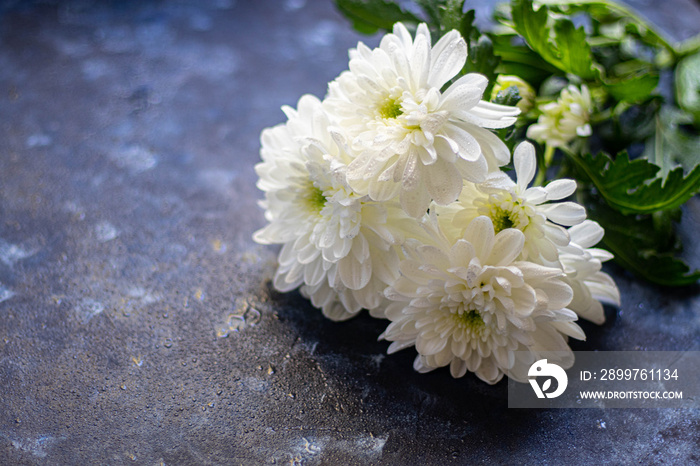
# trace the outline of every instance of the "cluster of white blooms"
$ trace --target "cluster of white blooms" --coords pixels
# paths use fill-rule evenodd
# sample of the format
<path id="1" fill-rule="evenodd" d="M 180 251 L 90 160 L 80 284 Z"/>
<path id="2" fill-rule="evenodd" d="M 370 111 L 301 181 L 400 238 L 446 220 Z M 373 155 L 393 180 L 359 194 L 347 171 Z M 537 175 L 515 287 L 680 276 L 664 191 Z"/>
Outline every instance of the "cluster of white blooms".
<path id="1" fill-rule="evenodd" d="M 542 113 L 538 119 L 537 123 L 530 126 L 527 132 L 527 137 L 554 147 L 564 147 L 577 137 L 588 137 L 593 133 L 589 122 L 592 105 L 592 99 L 587 86 L 582 85 L 580 89 L 573 85 L 569 86 L 562 90 L 556 102 L 550 102 L 543 105 L 539 108 Z"/>
<path id="2" fill-rule="evenodd" d="M 575 322 L 579 316 L 600 324 L 604 318 L 601 302 L 617 303 L 620 296 L 611 278 L 601 270 L 601 263 L 612 256 L 593 247 L 602 237 L 602 228 L 587 218 L 583 206 L 563 201 L 577 189 L 573 180 L 556 180 L 543 187 L 529 187 L 536 170 L 534 146 L 522 141 L 513 154 L 516 182 L 500 169 L 511 161 L 510 150 L 490 129 L 507 127 L 515 123 L 519 109 L 482 101 L 487 82 L 480 74 L 467 74 L 456 79 L 467 59 L 467 46 L 457 31 L 448 32 L 433 46 L 427 26 L 419 25 L 414 38 L 400 22 L 373 50 L 361 43 L 350 54 L 349 69 L 331 83 L 325 100 L 303 95 L 296 109 L 283 108 L 289 120 L 262 133 L 261 163 L 256 166 L 267 224 L 253 236 L 260 244 L 282 244 L 273 286 L 282 292 L 297 289 L 332 320 L 346 320 L 366 308 L 372 316 L 390 320 L 382 338 L 391 341 L 389 353 L 414 346 L 418 354 L 413 367 L 422 372 L 449 365 L 453 377 L 462 377 L 468 370 L 490 384 L 506 376 L 525 381 L 528 367 L 543 355 L 568 354 L 557 361 L 565 366 L 573 363 L 567 337 L 583 339 L 585 334 Z"/>

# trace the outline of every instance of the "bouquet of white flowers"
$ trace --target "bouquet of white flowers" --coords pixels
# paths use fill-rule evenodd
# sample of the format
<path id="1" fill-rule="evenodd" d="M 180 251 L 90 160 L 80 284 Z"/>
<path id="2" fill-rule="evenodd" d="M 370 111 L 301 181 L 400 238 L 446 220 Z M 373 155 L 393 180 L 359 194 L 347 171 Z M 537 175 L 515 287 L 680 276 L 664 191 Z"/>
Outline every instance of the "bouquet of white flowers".
<path id="1" fill-rule="evenodd" d="M 610 276 L 601 270 L 602 263 L 613 258 L 611 252 L 593 247 L 604 238 L 603 226 L 587 217 L 586 202 L 602 222 L 616 208 L 625 222 L 646 222 L 642 215 L 674 210 L 698 190 L 699 168 L 684 177 L 682 168 L 669 172 L 666 182 L 651 180 L 650 161 L 590 154 L 589 141 L 597 129 L 634 106 L 650 105 L 642 94 L 652 83 L 642 74 L 614 76 L 596 62 L 583 29 L 576 29 L 568 18 L 519 0 L 500 18 L 509 28 L 490 36 L 481 34 L 472 24 L 474 15 L 456 1 L 423 1 L 428 23 L 386 1 L 338 0 L 338 4 L 363 31 L 392 27 L 374 50 L 361 43 L 350 51 L 349 68 L 331 82 L 324 100 L 305 94 L 294 108 L 284 107 L 287 122 L 262 131 L 261 163 L 256 166 L 267 225 L 253 236 L 261 244 L 282 244 L 273 286 L 282 292 L 298 289 L 331 320 L 346 320 L 363 309 L 390 322 L 381 337 L 391 342 L 389 353 L 414 346 L 418 353 L 413 367 L 422 373 L 447 365 L 455 378 L 470 371 L 491 385 L 505 376 L 524 382 L 531 363 L 546 356 L 566 368 L 574 362 L 567 338 L 585 339 L 578 318 L 604 323 L 603 303 L 619 304 L 619 291 Z M 698 276 L 680 268 L 680 261 L 659 251 L 656 263 L 676 272 L 677 285 L 696 281 Z M 623 264 L 635 269 L 640 260 L 622 248 Z M 561 176 L 570 172 L 586 189 L 573 202 L 578 182 Z M 611 179 L 627 166 L 627 175 L 614 186 Z M 557 1 L 559 12 L 580 7 Z M 614 251 L 624 239 L 615 238 L 607 246 Z M 645 207 L 655 194 L 655 210 Z M 525 43 L 511 41 L 518 33 Z M 557 87 L 556 96 L 543 95 Z"/>

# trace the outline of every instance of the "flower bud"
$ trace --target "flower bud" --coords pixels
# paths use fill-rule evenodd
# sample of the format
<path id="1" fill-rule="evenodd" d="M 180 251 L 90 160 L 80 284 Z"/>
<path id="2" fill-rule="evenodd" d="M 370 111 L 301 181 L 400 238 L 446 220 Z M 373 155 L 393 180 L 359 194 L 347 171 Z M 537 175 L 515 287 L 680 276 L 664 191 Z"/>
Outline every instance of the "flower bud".
<path id="1" fill-rule="evenodd" d="M 493 88 L 490 101 L 500 103 L 498 99 L 503 98 L 511 86 L 516 88 L 521 99 L 519 101 L 516 105 L 521 111 L 523 114 L 533 108 L 536 95 L 534 90 L 530 84 L 518 77 L 513 75 L 499 75 Z"/>

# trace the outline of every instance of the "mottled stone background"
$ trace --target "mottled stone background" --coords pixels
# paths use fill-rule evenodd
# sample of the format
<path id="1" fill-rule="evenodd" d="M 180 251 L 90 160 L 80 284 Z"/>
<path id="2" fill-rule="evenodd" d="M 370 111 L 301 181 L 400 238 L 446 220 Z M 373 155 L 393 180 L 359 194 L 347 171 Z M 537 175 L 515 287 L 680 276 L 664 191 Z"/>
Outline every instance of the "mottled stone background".
<path id="1" fill-rule="evenodd" d="M 470 376 L 454 381 L 445 370 L 421 376 L 412 371 L 413 351 L 385 357 L 387 343 L 376 341 L 385 324 L 365 316 L 340 324 L 329 322 L 296 293 L 281 295 L 270 289 L 276 249 L 255 245 L 250 235 L 264 224 L 252 166 L 259 160 L 259 131 L 284 120 L 280 105 L 294 105 L 303 92 L 323 96 L 327 83 L 347 66 L 347 51 L 359 38 L 327 0 L 72 1 L 0 2 L 0 464 L 351 464 L 538 463 L 699 463 L 700 412 L 672 410 L 507 410 L 505 382 L 491 387 Z M 641 282 L 613 266 L 609 268 L 622 289 L 623 307 L 608 310 L 608 322 L 601 327 L 583 324 L 590 339 L 576 349 L 700 349 L 700 295 L 697 289 L 666 291 Z M 638 1 L 633 2 L 676 37 L 685 39 L 700 30 L 700 8 L 690 0 Z M 700 267 L 700 203 L 696 197 L 686 208 L 683 226 L 690 260 Z M 482 15 L 493 2 L 476 2 Z M 361 38 L 374 46 L 377 37 Z"/>

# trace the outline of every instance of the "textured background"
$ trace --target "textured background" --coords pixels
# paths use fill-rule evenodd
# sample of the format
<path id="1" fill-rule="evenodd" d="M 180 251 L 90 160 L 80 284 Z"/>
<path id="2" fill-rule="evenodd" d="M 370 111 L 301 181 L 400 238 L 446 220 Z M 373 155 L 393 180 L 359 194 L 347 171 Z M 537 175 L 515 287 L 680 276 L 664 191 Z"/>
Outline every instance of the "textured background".
<path id="1" fill-rule="evenodd" d="M 330 323 L 296 293 L 280 295 L 269 289 L 277 250 L 252 243 L 251 234 L 263 225 L 253 166 L 258 160 L 260 129 L 283 121 L 280 105 L 294 105 L 303 92 L 323 96 L 327 83 L 347 66 L 347 50 L 359 39 L 327 0 L 135 2 L 61 1 L 57 2 L 0 2 L 0 464 L 302 464 L 546 463 L 580 462 L 642 463 L 699 462 L 700 414 L 697 410 L 507 410 L 505 381 L 491 388 L 470 375 L 454 381 L 445 370 L 421 376 L 412 371 L 413 350 L 385 358 L 387 343 L 375 341 L 385 323 L 364 316 L 342 324 Z M 654 350 L 700 349 L 700 295 L 697 289 L 668 291 L 645 284 L 612 266 L 624 299 L 621 309 L 608 309 L 608 322 L 601 327 L 583 324 L 590 339 L 575 349 Z M 639 1 L 633 2 L 680 39 L 698 32 L 700 9 L 689 1 Z M 700 203 L 696 196 L 685 209 L 683 227 L 691 263 L 700 267 Z M 361 39 L 374 46 L 377 37 Z M 489 4 L 478 2 L 481 15 Z"/>

